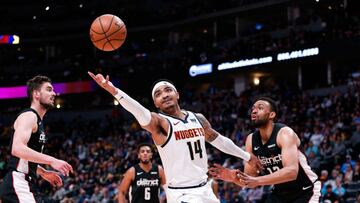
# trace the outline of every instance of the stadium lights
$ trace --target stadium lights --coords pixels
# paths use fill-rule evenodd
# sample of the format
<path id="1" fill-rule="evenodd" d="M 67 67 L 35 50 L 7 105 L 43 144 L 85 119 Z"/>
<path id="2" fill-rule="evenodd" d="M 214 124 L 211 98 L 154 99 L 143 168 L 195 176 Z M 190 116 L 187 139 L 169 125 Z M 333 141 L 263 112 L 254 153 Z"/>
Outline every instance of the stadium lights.
<path id="1" fill-rule="evenodd" d="M 119 102 L 115 99 L 114 98 L 113 104 L 116 106 L 120 105 L 119 104 Z"/>
<path id="2" fill-rule="evenodd" d="M 260 79 L 257 77 L 256 76 L 253 80 L 254 85 L 257 86 L 260 84 Z"/>

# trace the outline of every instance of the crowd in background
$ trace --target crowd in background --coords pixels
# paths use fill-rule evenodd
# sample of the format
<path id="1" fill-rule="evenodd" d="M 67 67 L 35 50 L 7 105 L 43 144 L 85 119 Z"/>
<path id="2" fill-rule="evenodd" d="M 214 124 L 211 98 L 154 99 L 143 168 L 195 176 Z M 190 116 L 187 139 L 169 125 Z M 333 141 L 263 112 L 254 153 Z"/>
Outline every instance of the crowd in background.
<path id="1" fill-rule="evenodd" d="M 360 159 L 359 155 L 360 143 L 360 81 L 354 80 L 349 83 L 345 92 L 332 92 L 326 95 L 319 96 L 277 85 L 265 85 L 250 88 L 237 97 L 231 89 L 223 89 L 211 87 L 205 92 L 198 94 L 185 90 L 181 93 L 181 107 L 185 109 L 203 113 L 217 131 L 230 138 L 239 146 L 243 146 L 247 135 L 253 130 L 249 124 L 249 110 L 252 100 L 259 95 L 267 95 L 277 100 L 279 107 L 279 113 L 278 122 L 282 122 L 293 128 L 300 138 L 302 143 L 301 148 L 306 154 L 309 164 L 318 175 L 322 185 L 323 202 L 353 202 L 359 197 L 360 183 Z M 150 135 L 145 131 L 141 130 L 135 120 L 129 119 L 121 113 L 121 109 L 116 106 L 109 115 L 93 120 L 89 120 L 80 116 L 69 122 L 59 120 L 47 123 L 46 128 L 49 138 L 45 153 L 66 160 L 75 168 L 73 176 L 63 178 L 64 186 L 60 188 L 52 188 L 46 181 L 39 179 L 40 189 L 46 202 L 114 202 L 118 191 L 117 187 L 126 169 L 138 162 L 136 148 L 137 144 L 145 142 L 152 143 Z M 272 190 L 268 187 L 262 187 L 254 189 L 242 189 L 234 184 L 218 181 L 219 187 L 219 195 L 222 203 L 249 202 L 260 202 Z M 208 145 L 209 163 L 218 163 L 231 168 L 242 168 L 242 162 L 235 158 L 224 154 Z M 0 164 L 0 177 L 3 177 L 9 154 L 8 145 L 11 134 L 11 127 L 1 125 Z M 153 162 L 162 163 L 157 154 Z"/>
<path id="2" fill-rule="evenodd" d="M 355 40 L 359 40 L 360 32 L 359 13 L 347 11 L 351 8 L 339 7 L 324 11 L 317 8 L 300 8 L 300 14 L 293 20 L 283 17 L 279 21 L 265 18 L 260 18 L 259 22 L 254 22 L 244 27 L 236 38 L 235 33 L 235 17 L 225 17 L 229 22 L 218 22 L 217 38 L 213 35 L 214 30 L 213 23 L 217 20 L 211 20 L 179 29 L 160 31 L 156 33 L 147 35 L 131 33 L 132 38 L 126 41 L 123 47 L 117 51 L 110 54 L 105 54 L 95 50 L 90 42 L 84 39 L 79 39 L 62 43 L 52 43 L 37 45 L 32 48 L 20 47 L 6 47 L 0 48 L 0 53 L 3 57 L 0 62 L 0 85 L 12 85 L 19 81 L 24 81 L 32 75 L 34 71 L 41 72 L 57 81 L 73 81 L 87 79 L 86 70 L 101 71 L 120 77 L 137 74 L 146 71 L 155 73 L 166 71 L 177 73 L 184 72 L 193 64 L 212 63 L 219 63 L 257 56 L 280 51 L 289 51 L 309 46 L 317 46 L 339 41 L 343 43 L 351 43 Z M 234 1 L 221 4 L 237 6 L 241 3 Z M 208 3 L 203 9 L 214 6 L 213 3 Z"/>

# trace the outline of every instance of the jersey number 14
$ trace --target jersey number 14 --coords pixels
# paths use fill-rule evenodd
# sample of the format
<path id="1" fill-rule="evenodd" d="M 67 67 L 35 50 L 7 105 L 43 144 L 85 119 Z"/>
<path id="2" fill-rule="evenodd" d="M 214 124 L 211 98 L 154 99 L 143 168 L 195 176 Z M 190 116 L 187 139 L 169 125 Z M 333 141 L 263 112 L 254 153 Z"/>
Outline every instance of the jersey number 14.
<path id="1" fill-rule="evenodd" d="M 201 143 L 200 145 L 200 140 L 198 140 L 194 142 L 187 142 L 188 147 L 189 149 L 191 160 L 194 160 L 194 152 L 195 154 L 198 153 L 200 158 L 202 158 L 203 157 L 202 152 Z"/>

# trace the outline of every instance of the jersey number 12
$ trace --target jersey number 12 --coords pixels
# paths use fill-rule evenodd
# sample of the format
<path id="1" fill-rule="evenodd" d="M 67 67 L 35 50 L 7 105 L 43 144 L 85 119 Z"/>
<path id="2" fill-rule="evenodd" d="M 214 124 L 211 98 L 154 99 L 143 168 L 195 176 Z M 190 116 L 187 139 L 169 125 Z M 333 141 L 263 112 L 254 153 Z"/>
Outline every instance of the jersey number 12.
<path id="1" fill-rule="evenodd" d="M 197 153 L 199 153 L 199 157 L 202 158 L 202 151 L 201 147 L 200 140 L 196 140 L 198 141 L 193 142 L 193 146 L 192 147 L 192 142 L 187 142 L 188 147 L 189 149 L 191 160 L 194 160 L 194 152 Z"/>

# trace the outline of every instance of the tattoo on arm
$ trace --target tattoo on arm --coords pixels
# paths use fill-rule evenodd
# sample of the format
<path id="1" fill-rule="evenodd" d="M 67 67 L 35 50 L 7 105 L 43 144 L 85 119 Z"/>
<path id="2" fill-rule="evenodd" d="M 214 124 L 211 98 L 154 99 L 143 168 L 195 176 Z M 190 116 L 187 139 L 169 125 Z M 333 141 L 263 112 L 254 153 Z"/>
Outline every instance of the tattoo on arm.
<path id="1" fill-rule="evenodd" d="M 219 134 L 218 132 L 214 130 L 209 122 L 202 114 L 198 113 L 196 115 L 198 119 L 203 127 L 205 132 L 205 138 L 207 142 L 211 142 L 217 138 Z"/>

